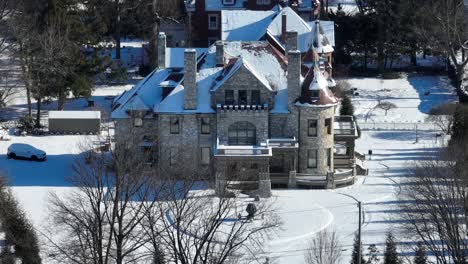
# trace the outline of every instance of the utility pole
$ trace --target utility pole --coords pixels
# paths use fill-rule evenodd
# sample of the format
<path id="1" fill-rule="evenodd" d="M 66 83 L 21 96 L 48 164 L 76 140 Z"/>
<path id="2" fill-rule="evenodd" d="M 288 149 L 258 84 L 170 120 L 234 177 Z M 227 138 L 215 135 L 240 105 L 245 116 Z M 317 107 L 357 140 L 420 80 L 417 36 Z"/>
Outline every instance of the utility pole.
<path id="1" fill-rule="evenodd" d="M 358 201 L 359 215 L 358 232 L 358 245 L 359 243 L 358 252 L 358 264 L 361 264 L 362 254 L 361 235 L 361 215 L 362 217 L 361 208 L 361 201 Z"/>

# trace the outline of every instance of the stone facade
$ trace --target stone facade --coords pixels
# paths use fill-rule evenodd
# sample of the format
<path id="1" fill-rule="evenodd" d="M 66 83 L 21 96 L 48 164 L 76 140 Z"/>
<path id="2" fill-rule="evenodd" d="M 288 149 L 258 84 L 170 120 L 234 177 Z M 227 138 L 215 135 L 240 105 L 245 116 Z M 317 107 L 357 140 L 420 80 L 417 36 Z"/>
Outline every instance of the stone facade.
<path id="1" fill-rule="evenodd" d="M 226 55 L 221 43 L 217 42 L 216 51 L 211 59 L 222 74 L 216 76 L 218 84 L 209 90 L 211 113 L 200 113 L 197 109 L 197 93 L 200 88 L 197 83 L 198 72 L 196 51 L 190 50 L 185 51 L 185 61 L 183 110 L 178 112 L 141 113 L 133 116 L 141 118 L 137 123 L 132 119 L 117 119 L 116 124 L 116 138 L 121 137 L 133 129 L 143 141 L 150 141 L 151 150 L 155 155 L 154 163 L 158 165 L 159 173 L 188 177 L 198 177 L 211 180 L 216 183 L 216 190 L 219 195 L 229 194 L 237 190 L 264 197 L 271 196 L 271 184 L 286 185 L 293 187 L 299 185 L 307 180 L 326 179 L 320 182 L 320 186 L 326 188 L 334 187 L 334 119 L 337 99 L 330 104 L 310 103 L 306 104 L 299 102 L 303 88 L 303 76 L 301 76 L 301 55 L 299 51 L 293 50 L 287 52 L 287 91 L 288 98 L 284 98 L 285 112 L 274 112 L 277 92 L 261 81 L 257 74 L 243 64 L 233 72 L 229 72 L 233 64 L 223 57 Z M 288 34 L 291 39 L 287 41 L 292 48 L 296 45 L 292 39 L 297 38 L 297 34 Z M 350 137 L 348 143 L 354 147 L 354 138 Z M 255 53 L 262 49 L 255 45 Z"/>

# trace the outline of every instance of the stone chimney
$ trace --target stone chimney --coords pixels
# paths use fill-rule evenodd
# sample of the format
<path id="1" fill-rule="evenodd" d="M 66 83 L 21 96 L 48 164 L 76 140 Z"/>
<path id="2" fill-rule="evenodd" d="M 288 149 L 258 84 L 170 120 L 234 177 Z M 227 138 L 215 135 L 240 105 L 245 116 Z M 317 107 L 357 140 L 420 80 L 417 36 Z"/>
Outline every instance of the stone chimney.
<path id="1" fill-rule="evenodd" d="M 301 73 L 301 54 L 299 50 L 289 50 L 287 53 L 288 61 L 287 74 L 288 102 L 290 108 L 301 95 L 301 85 L 300 81 Z"/>
<path id="2" fill-rule="evenodd" d="M 294 31 L 289 31 L 291 32 L 286 32 L 284 44 L 285 46 L 285 50 L 288 51 L 293 50 L 297 50 L 298 48 L 298 32 Z"/>
<path id="3" fill-rule="evenodd" d="M 197 106 L 197 90 L 196 86 L 197 68 L 197 59 L 196 50 L 192 49 L 186 49 L 184 53 L 184 63 L 185 67 L 184 84 L 184 110 L 195 110 Z"/>
<path id="4" fill-rule="evenodd" d="M 216 66 L 221 67 L 223 67 L 225 63 L 224 62 L 224 45 L 223 41 L 220 40 L 215 43 L 216 49 Z"/>
<path id="5" fill-rule="evenodd" d="M 161 69 L 166 68 L 166 36 L 164 32 L 160 32 L 158 36 L 158 45 L 157 49 L 158 55 L 158 68 Z"/>
<path id="6" fill-rule="evenodd" d="M 287 28 L 287 16 L 284 12 L 282 15 L 281 33 L 281 34 L 280 38 L 283 43 L 285 43 L 286 34 Z"/>

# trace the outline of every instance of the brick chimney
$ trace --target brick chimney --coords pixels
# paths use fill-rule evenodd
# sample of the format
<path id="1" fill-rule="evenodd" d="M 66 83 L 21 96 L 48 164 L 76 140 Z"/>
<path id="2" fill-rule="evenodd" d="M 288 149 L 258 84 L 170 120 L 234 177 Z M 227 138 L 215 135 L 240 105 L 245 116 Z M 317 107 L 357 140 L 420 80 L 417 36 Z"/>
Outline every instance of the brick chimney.
<path id="1" fill-rule="evenodd" d="M 301 85 L 300 81 L 301 73 L 301 54 L 299 50 L 287 50 L 288 64 L 287 71 L 288 104 L 291 109 L 292 106 L 301 95 Z"/>
<path id="2" fill-rule="evenodd" d="M 197 59 L 196 50 L 192 49 L 186 49 L 184 53 L 184 63 L 185 67 L 184 84 L 184 110 L 195 110 L 197 106 L 197 90 L 196 86 L 197 68 Z"/>
<path id="3" fill-rule="evenodd" d="M 157 48 L 158 60 L 158 68 L 161 69 L 166 68 L 166 36 L 164 32 L 160 32 L 158 36 L 158 44 Z"/>
<path id="4" fill-rule="evenodd" d="M 284 43 L 285 43 L 286 34 L 287 30 L 287 16 L 284 12 L 282 15 L 281 33 L 281 34 L 280 38 L 283 44 Z"/>
<path id="5" fill-rule="evenodd" d="M 298 32 L 294 31 L 289 31 L 287 32 L 286 32 L 284 44 L 285 46 L 285 50 L 288 51 L 293 50 L 297 50 L 298 48 Z"/>
<path id="6" fill-rule="evenodd" d="M 223 67 L 225 63 L 224 60 L 224 45 L 223 41 L 220 40 L 215 43 L 216 49 L 216 66 L 221 67 Z"/>

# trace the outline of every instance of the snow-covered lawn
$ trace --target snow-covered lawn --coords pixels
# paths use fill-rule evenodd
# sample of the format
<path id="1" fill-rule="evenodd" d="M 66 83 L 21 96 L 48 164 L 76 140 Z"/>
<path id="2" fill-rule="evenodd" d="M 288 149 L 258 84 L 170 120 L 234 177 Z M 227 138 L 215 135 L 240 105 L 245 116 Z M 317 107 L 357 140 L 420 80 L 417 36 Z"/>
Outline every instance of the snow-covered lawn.
<path id="1" fill-rule="evenodd" d="M 453 102 L 458 100 L 454 88 L 447 77 L 443 76 L 404 75 L 401 79 L 383 80 L 379 78 L 352 78 L 347 80 L 359 95 L 351 97 L 355 108 L 355 114 L 360 122 L 423 122 L 432 108 L 436 105 L 447 102 Z M 395 104 L 397 108 L 389 110 L 386 116 L 384 110 L 377 108 L 379 98 L 381 102 L 389 102 Z"/>
<path id="2" fill-rule="evenodd" d="M 369 176 L 359 176 L 356 185 L 334 190 L 312 190 L 300 189 L 294 190 L 278 189 L 273 191 L 273 197 L 278 205 L 278 210 L 284 223 L 283 227 L 266 245 L 266 254 L 257 256 L 261 264 L 267 255 L 273 263 L 304 263 L 303 257 L 308 241 L 320 230 L 326 228 L 335 228 L 341 240 L 344 257 L 342 263 L 348 263 L 352 248 L 353 238 L 358 226 L 358 216 L 357 199 L 363 203 L 363 236 L 364 250 L 370 244 L 377 244 L 380 248 L 384 243 L 386 232 L 397 227 L 399 222 L 397 206 L 399 202 L 396 196 L 400 187 L 399 182 L 409 175 L 408 170 L 414 161 L 430 158 L 438 152 L 434 132 L 419 132 L 419 142 L 415 144 L 415 135 L 413 131 L 364 131 L 361 138 L 357 142 L 357 150 L 366 154 L 369 149 L 373 149 L 372 159 L 365 162 L 365 166 L 370 169 Z M 80 152 L 80 146 L 82 142 L 96 139 L 92 136 L 61 136 L 17 137 L 13 136 L 10 142 L 0 142 L 0 171 L 6 174 L 20 202 L 39 231 L 47 224 L 48 208 L 48 192 L 54 191 L 61 195 L 68 193 L 72 189 L 64 179 L 72 173 L 71 165 L 74 159 Z M 375 79 L 350 79 L 351 86 L 358 88 L 360 95 L 353 98 L 358 116 L 361 121 L 368 115 L 369 120 L 379 121 L 416 122 L 424 119 L 430 109 L 435 105 L 456 98 L 446 78 L 434 76 L 416 76 L 405 79 L 382 81 Z M 13 142 L 22 142 L 31 144 L 46 151 L 49 157 L 46 162 L 37 162 L 9 160 L 5 157 L 6 148 Z M 390 110 L 387 117 L 380 109 L 369 112 L 375 106 L 377 95 L 396 104 L 399 108 Z M 102 91 L 103 97 L 114 92 L 113 88 L 103 88 L 95 91 Z M 431 90 L 430 96 L 423 95 L 426 90 Z M 385 89 L 392 89 L 388 93 Z"/>

